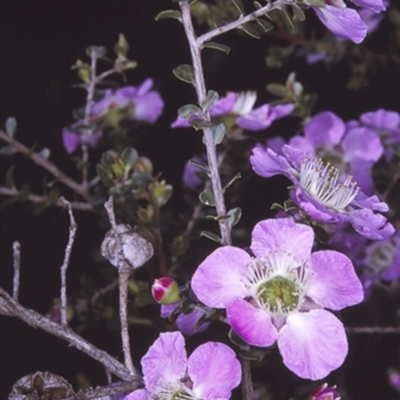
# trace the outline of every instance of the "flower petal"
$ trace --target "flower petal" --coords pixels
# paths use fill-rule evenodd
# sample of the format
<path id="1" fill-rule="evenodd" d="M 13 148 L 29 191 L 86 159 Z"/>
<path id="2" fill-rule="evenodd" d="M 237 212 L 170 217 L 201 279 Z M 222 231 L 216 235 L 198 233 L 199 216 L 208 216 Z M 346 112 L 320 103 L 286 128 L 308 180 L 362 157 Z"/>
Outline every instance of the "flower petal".
<path id="1" fill-rule="evenodd" d="M 340 38 L 349 39 L 358 44 L 362 42 L 366 36 L 367 32 L 366 26 L 359 15 L 355 10 L 348 8 L 342 8 L 326 5 L 323 7 L 312 7 L 320 20 L 330 31 Z"/>
<path id="2" fill-rule="evenodd" d="M 180 332 L 168 332 L 166 333 L 161 333 L 159 337 L 149 349 L 141 361 L 146 389 L 152 392 L 155 387 L 163 383 L 172 383 L 177 382 L 183 377 L 184 377 L 187 365 L 187 361 L 184 338 Z"/>
<path id="3" fill-rule="evenodd" d="M 357 233 L 367 238 L 374 240 L 382 240 L 393 235 L 395 232 L 393 225 L 389 223 L 387 219 L 381 214 L 375 213 L 371 210 L 367 209 L 360 209 L 350 213 L 350 222 Z"/>
<path id="4" fill-rule="evenodd" d="M 269 219 L 257 223 L 252 233 L 252 238 L 251 249 L 257 257 L 269 258 L 271 252 L 279 251 L 283 251 L 295 256 L 298 261 L 308 260 L 314 241 L 314 235 L 311 228 L 303 224 L 296 224 L 292 219 L 286 218 L 280 218 L 278 219 Z"/>
<path id="5" fill-rule="evenodd" d="M 162 113 L 164 107 L 164 103 L 161 97 L 158 92 L 153 91 L 148 93 L 143 96 L 134 99 L 134 107 L 133 118 L 139 121 L 145 121 L 150 123 L 154 123 L 159 117 Z"/>
<path id="6" fill-rule="evenodd" d="M 347 339 L 343 325 L 334 315 L 325 310 L 313 310 L 306 313 L 299 313 L 291 315 L 287 318 L 286 324 L 280 331 L 277 343 L 285 365 L 289 369 L 300 377 L 306 379 L 318 380 L 323 378 L 336 369 L 343 363 L 348 351 Z"/>
<path id="7" fill-rule="evenodd" d="M 242 298 L 247 296 L 248 292 L 242 281 L 246 266 L 251 260 L 250 255 L 242 249 L 231 246 L 226 246 L 217 249 L 212 253 L 200 264 L 193 277 L 191 283 L 192 288 L 199 300 L 209 307 L 222 308 L 226 308 L 227 304 L 235 298 Z"/>
<path id="8" fill-rule="evenodd" d="M 351 260 L 343 254 L 332 250 L 325 250 L 316 252 L 311 255 L 310 264 L 310 268 L 313 273 L 313 278 L 307 291 L 307 296 L 311 297 L 316 303 L 332 310 L 340 310 L 346 307 L 360 303 L 363 299 L 363 289 L 361 283 L 356 274 Z"/>
<path id="9" fill-rule="evenodd" d="M 71 133 L 68 130 L 64 129 L 62 133 L 62 139 L 64 147 L 68 154 L 72 153 L 77 149 L 81 142 L 80 138 L 77 134 Z"/>
<path id="10" fill-rule="evenodd" d="M 358 127 L 352 129 L 348 131 L 343 141 L 343 148 L 346 154 L 360 158 L 368 161 L 375 162 L 379 160 L 382 155 L 384 150 L 379 137 L 373 130 L 366 128 L 362 127 Z"/>
<path id="11" fill-rule="evenodd" d="M 331 112 L 322 112 L 312 118 L 305 127 L 304 134 L 305 138 L 307 138 L 314 147 L 332 147 L 336 145 L 341 141 L 345 131 L 345 123 L 335 114 Z"/>
<path id="12" fill-rule="evenodd" d="M 227 306 L 227 314 L 228 320 L 233 329 L 243 340 L 252 345 L 262 347 L 268 347 L 275 343 L 278 336 L 277 330 L 272 323 L 271 316 L 264 310 L 256 308 L 245 300 L 241 299 L 235 299 Z"/>
<path id="13" fill-rule="evenodd" d="M 217 398 L 226 399 L 230 399 L 232 389 L 239 385 L 241 378 L 241 367 L 234 351 L 224 344 L 215 342 L 208 342 L 195 349 L 188 360 L 188 374 L 193 383 L 193 390 L 198 399 L 212 399 Z"/>
<path id="14" fill-rule="evenodd" d="M 289 163 L 284 156 L 280 156 L 270 149 L 259 145 L 254 147 L 250 159 L 253 169 L 257 174 L 265 178 L 281 174 L 288 174 L 291 167 Z"/>
<path id="15" fill-rule="evenodd" d="M 151 395 L 149 391 L 145 389 L 138 389 L 127 395 L 124 399 L 125 400 L 147 400 L 151 398 Z"/>

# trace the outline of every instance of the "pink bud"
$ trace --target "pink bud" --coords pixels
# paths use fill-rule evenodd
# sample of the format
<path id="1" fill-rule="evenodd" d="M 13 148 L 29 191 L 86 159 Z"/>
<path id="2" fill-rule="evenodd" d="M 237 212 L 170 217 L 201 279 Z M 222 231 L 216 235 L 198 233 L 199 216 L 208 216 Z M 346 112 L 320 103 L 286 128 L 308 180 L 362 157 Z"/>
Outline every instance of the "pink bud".
<path id="1" fill-rule="evenodd" d="M 160 304 L 166 305 L 174 303 L 180 301 L 178 284 L 172 278 L 166 277 L 161 277 L 163 278 L 156 279 L 152 287 L 152 293 L 154 300 Z"/>
<path id="2" fill-rule="evenodd" d="M 309 398 L 309 400 L 340 400 L 341 398 L 338 392 L 336 391 L 335 387 L 328 387 L 328 383 L 324 383 L 318 387 L 314 390 Z"/>

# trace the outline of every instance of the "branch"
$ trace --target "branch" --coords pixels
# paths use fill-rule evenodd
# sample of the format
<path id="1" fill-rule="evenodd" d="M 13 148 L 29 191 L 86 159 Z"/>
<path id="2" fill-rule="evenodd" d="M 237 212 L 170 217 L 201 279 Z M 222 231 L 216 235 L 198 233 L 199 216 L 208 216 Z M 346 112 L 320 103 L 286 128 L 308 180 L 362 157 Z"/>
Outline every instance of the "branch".
<path id="1" fill-rule="evenodd" d="M 347 327 L 345 328 L 347 333 L 352 334 L 399 334 L 400 332 L 400 326 L 394 327 L 388 327 L 375 326 L 371 327 Z"/>
<path id="2" fill-rule="evenodd" d="M 0 287 L 0 315 L 15 317 L 20 319 L 34 328 L 38 328 L 66 341 L 72 346 L 86 354 L 103 365 L 110 372 L 121 379 L 130 382 L 135 379 L 140 379 L 138 374 L 132 375 L 130 371 L 122 364 L 106 352 L 97 348 L 89 342 L 77 334 L 70 328 L 54 322 L 46 317 L 35 311 L 24 307 L 11 297 L 4 289 Z"/>
<path id="3" fill-rule="evenodd" d="M 197 44 L 200 49 L 204 44 L 206 42 L 217 36 L 238 28 L 247 23 L 252 21 L 258 17 L 260 17 L 269 12 L 275 9 L 280 9 L 288 2 L 285 0 L 276 0 L 274 4 L 269 3 L 265 6 L 245 16 L 240 16 L 237 20 L 217 28 L 211 31 L 204 34 L 197 38 Z"/>
<path id="4" fill-rule="evenodd" d="M 195 81 L 194 85 L 197 96 L 198 104 L 202 104 L 206 96 L 206 91 L 201 56 L 201 52 L 193 26 L 190 11 L 190 5 L 186 0 L 178 2 L 182 12 L 182 21 L 190 49 L 193 64 Z M 215 200 L 217 215 L 222 216 L 226 214 L 226 208 L 224 200 L 221 182 L 218 170 L 218 164 L 215 144 L 211 129 L 205 127 L 204 132 L 204 139 L 206 147 L 212 188 Z M 219 224 L 222 240 L 222 244 L 227 245 L 231 245 L 231 230 L 227 219 L 220 219 Z M 208 111 L 204 113 L 204 119 L 210 122 L 210 116 Z"/>
<path id="5" fill-rule="evenodd" d="M 71 207 L 70 203 L 63 197 L 59 199 L 68 207 L 69 219 L 70 217 L 69 236 L 67 246 L 66 245 L 64 260 L 60 270 L 61 276 L 61 287 L 60 291 L 61 307 L 61 321 L 63 325 L 68 325 L 67 316 L 67 280 L 66 275 L 71 253 L 77 229 L 77 225 L 74 218 Z"/>
<path id="6" fill-rule="evenodd" d="M 79 211 L 94 211 L 92 206 L 88 203 L 84 202 L 75 202 L 71 201 L 70 204 L 72 209 Z M 17 189 L 0 186 L 0 195 L 11 197 L 16 197 L 21 193 Z M 26 200 L 36 204 L 47 203 L 49 200 L 47 196 L 38 196 L 40 195 L 29 194 Z M 52 205 L 56 206 L 66 208 L 65 204 L 59 200 Z"/>
<path id="7" fill-rule="evenodd" d="M 18 301 L 19 294 L 20 276 L 20 268 L 21 260 L 20 243 L 16 240 L 13 244 L 13 266 L 14 270 L 13 283 L 13 300 Z"/>
<path id="8" fill-rule="evenodd" d="M 1 130 L 0 131 L 0 139 L 7 143 L 17 150 L 17 151 L 31 159 L 34 162 L 41 167 L 46 170 L 58 180 L 78 194 L 83 198 L 91 205 L 93 201 L 86 187 L 78 183 L 65 174 L 54 164 L 39 154 L 33 151 Z"/>
<path id="9" fill-rule="evenodd" d="M 63 400 L 96 400 L 117 394 L 124 393 L 129 393 L 143 386 L 142 381 L 140 380 L 132 380 L 134 381 L 115 384 L 110 384 L 110 385 L 78 393 Z"/>

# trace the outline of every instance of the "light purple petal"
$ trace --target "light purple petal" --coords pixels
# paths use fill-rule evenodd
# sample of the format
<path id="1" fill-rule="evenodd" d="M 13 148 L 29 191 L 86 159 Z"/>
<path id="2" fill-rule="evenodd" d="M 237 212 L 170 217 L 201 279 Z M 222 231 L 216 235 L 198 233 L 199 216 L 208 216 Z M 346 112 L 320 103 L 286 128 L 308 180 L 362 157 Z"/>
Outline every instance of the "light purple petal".
<path id="1" fill-rule="evenodd" d="M 202 399 L 213 399 L 217 398 L 226 399 L 230 399 L 232 389 L 239 385 L 241 378 L 241 367 L 234 351 L 224 344 L 215 342 L 208 342 L 196 348 L 188 360 L 188 374 L 193 383 L 193 390 L 197 398 Z"/>
<path id="2" fill-rule="evenodd" d="M 151 395 L 149 391 L 145 389 L 139 389 L 137 390 L 136 390 L 125 397 L 124 400 L 149 400 L 151 397 Z"/>
<path id="3" fill-rule="evenodd" d="M 279 332 L 278 345 L 283 361 L 287 368 L 302 378 L 316 380 L 324 378 L 332 371 L 338 368 L 343 363 L 348 351 L 347 339 L 343 325 L 334 315 L 325 310 L 313 310 L 306 313 L 299 313 L 288 316 L 286 324 Z"/>
<path id="4" fill-rule="evenodd" d="M 268 259 L 271 255 L 271 253 L 276 251 L 289 253 L 296 258 L 297 261 L 303 261 L 309 258 L 314 241 L 314 234 L 311 228 L 303 224 L 297 224 L 292 220 L 288 218 L 281 218 L 279 219 L 269 219 L 257 223 L 253 230 L 252 235 L 251 249 L 256 256 Z"/>
<path id="5" fill-rule="evenodd" d="M 268 147 L 276 153 L 282 155 L 281 152 L 282 147 L 286 144 L 285 139 L 279 136 L 278 136 L 267 140 L 267 147 Z"/>
<path id="6" fill-rule="evenodd" d="M 229 304 L 227 308 L 227 314 L 228 320 L 234 331 L 244 340 L 248 343 L 255 346 L 264 347 L 270 346 L 276 342 L 278 335 L 278 333 L 275 327 L 272 323 L 271 316 L 264 310 L 256 308 L 245 300 L 240 299 L 236 299 Z"/>
<path id="7" fill-rule="evenodd" d="M 345 123 L 337 116 L 331 112 L 323 112 L 313 117 L 305 127 L 304 135 L 310 142 L 312 146 L 319 147 L 332 147 L 340 143 L 345 132 Z"/>
<path id="8" fill-rule="evenodd" d="M 112 91 L 111 89 L 107 89 L 103 98 L 98 102 L 93 105 L 91 112 L 94 117 L 100 117 L 107 113 L 115 104 L 112 102 L 114 101 Z"/>
<path id="9" fill-rule="evenodd" d="M 349 39 L 358 44 L 362 42 L 366 36 L 367 32 L 367 29 L 365 24 L 355 10 L 348 8 L 342 8 L 326 5 L 323 7 L 312 7 L 320 20 L 330 31 L 340 38 Z"/>
<path id="10" fill-rule="evenodd" d="M 113 98 L 115 105 L 120 108 L 124 108 L 130 105 L 138 95 L 137 92 L 137 88 L 133 86 L 127 86 L 119 89 L 114 92 Z"/>
<path id="11" fill-rule="evenodd" d="M 295 148 L 300 150 L 304 153 L 311 154 L 309 155 L 315 156 L 315 149 L 313 145 L 311 144 L 309 140 L 302 136 L 296 135 L 290 139 L 288 145 Z"/>
<path id="12" fill-rule="evenodd" d="M 290 164 L 294 166 L 297 170 L 300 170 L 301 164 L 303 160 L 309 156 L 309 153 L 301 149 L 296 148 L 289 145 L 284 145 L 282 149 L 282 152 L 285 157 L 289 160 Z"/>
<path id="13" fill-rule="evenodd" d="M 160 96 L 158 92 L 152 91 L 141 97 L 139 97 L 134 100 L 134 109 L 133 118 L 139 121 L 145 121 L 150 123 L 154 123 L 159 117 L 162 113 L 164 107 L 164 103 Z"/>
<path id="14" fill-rule="evenodd" d="M 360 187 L 364 194 L 369 195 L 373 193 L 374 189 L 373 180 L 371 171 L 372 167 L 372 162 L 357 158 L 353 158 L 351 162 L 351 167 L 349 172 L 352 177 L 354 182 Z"/>
<path id="15" fill-rule="evenodd" d="M 210 109 L 210 116 L 214 117 L 222 115 L 229 114 L 232 110 L 235 102 L 236 94 L 232 92 L 230 92 L 226 96 L 219 99 Z"/>
<path id="16" fill-rule="evenodd" d="M 184 338 L 180 332 L 169 332 L 165 333 L 161 333 L 159 337 L 149 349 L 141 361 L 146 389 L 152 392 L 154 387 L 160 384 L 169 382 L 173 383 L 177 382 L 183 377 L 184 377 L 187 365 L 187 361 Z"/>
<path id="17" fill-rule="evenodd" d="M 354 270 L 353 264 L 349 258 L 343 254 L 332 250 L 325 250 L 312 253 L 310 261 L 310 268 L 313 273 L 313 277 L 306 294 L 318 304 L 333 310 L 340 310 L 346 307 L 360 303 L 363 299 L 363 288 Z"/>
<path id="18" fill-rule="evenodd" d="M 386 8 L 382 0 L 351 0 L 354 4 L 361 8 L 372 10 L 377 13 L 379 13 L 385 10 L 386 10 Z"/>
<path id="19" fill-rule="evenodd" d="M 375 195 L 369 197 L 364 194 L 365 193 L 359 192 L 356 197 L 354 201 L 354 203 L 360 207 L 365 208 L 367 208 L 376 211 L 383 212 L 387 212 L 389 209 L 388 205 L 384 202 L 381 202 L 377 196 Z"/>
<path id="20" fill-rule="evenodd" d="M 392 111 L 388 111 L 383 109 L 379 109 L 379 110 L 362 114 L 360 118 L 361 122 L 366 125 L 371 127 L 378 128 L 393 130 L 399 127 L 400 123 L 400 114 L 396 112 Z"/>
<path id="21" fill-rule="evenodd" d="M 375 162 L 379 160 L 383 153 L 383 147 L 380 140 L 379 136 L 375 132 L 370 129 L 362 127 L 357 127 L 359 128 L 354 128 L 348 131 L 342 143 L 346 154 L 350 154 L 354 156 L 368 161 Z"/>
<path id="22" fill-rule="evenodd" d="M 242 298 L 247 296 L 248 292 L 243 282 L 243 275 L 246 271 L 246 267 L 251 261 L 250 255 L 242 249 L 231 246 L 226 246 L 217 249 L 212 253 L 200 264 L 193 277 L 191 283 L 192 288 L 199 300 L 209 307 L 221 308 L 225 308 L 229 302 L 238 297 Z"/>
<path id="23" fill-rule="evenodd" d="M 64 147 L 66 150 L 68 154 L 70 154 L 74 152 L 79 146 L 81 144 L 81 140 L 79 136 L 73 133 L 68 132 L 65 128 L 62 133 L 62 139 Z"/>
<path id="24" fill-rule="evenodd" d="M 360 209 L 350 213 L 350 222 L 357 233 L 367 238 L 374 240 L 381 240 L 391 236 L 394 234 L 395 230 L 393 226 L 387 220 L 383 215 L 376 213 L 368 209 Z"/>
<path id="25" fill-rule="evenodd" d="M 147 78 L 137 89 L 137 96 L 143 96 L 148 93 L 152 89 L 153 85 L 153 81 L 151 78 Z"/>
<path id="26" fill-rule="evenodd" d="M 295 106 L 295 105 L 291 103 L 289 104 L 284 104 L 273 106 L 272 107 L 273 112 L 275 115 L 275 119 L 279 119 L 288 115 L 294 110 Z"/>
<path id="27" fill-rule="evenodd" d="M 249 113 L 240 117 L 236 120 L 236 124 L 241 127 L 245 129 L 254 131 L 261 130 L 265 129 L 265 128 L 269 127 L 275 118 L 271 113 L 271 108 L 269 104 L 265 104 L 265 105 L 253 110 Z"/>
<path id="28" fill-rule="evenodd" d="M 186 128 L 191 126 L 188 121 L 187 119 L 184 119 L 178 116 L 176 120 L 171 124 L 171 128 L 178 128 L 183 127 L 181 128 Z"/>
<path id="29" fill-rule="evenodd" d="M 199 320 L 204 314 L 201 310 L 195 310 L 189 314 L 180 314 L 176 320 L 176 324 L 179 330 L 184 334 L 190 336 L 204 331 L 210 326 L 210 322 L 205 322 L 199 327 L 195 331 L 195 326 Z"/>
<path id="30" fill-rule="evenodd" d="M 262 177 L 267 178 L 276 175 L 289 173 L 291 167 L 285 157 L 280 156 L 270 149 L 259 145 L 253 148 L 252 154 L 250 157 L 250 161 L 255 172 Z"/>

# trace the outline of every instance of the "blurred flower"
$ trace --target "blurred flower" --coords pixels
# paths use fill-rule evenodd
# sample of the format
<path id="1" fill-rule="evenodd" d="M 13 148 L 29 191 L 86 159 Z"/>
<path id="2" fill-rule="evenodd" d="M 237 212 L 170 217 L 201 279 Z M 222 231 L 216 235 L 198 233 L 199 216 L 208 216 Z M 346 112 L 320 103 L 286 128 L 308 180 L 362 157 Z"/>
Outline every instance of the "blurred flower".
<path id="1" fill-rule="evenodd" d="M 367 34 L 367 26 L 360 15 L 356 10 L 347 7 L 343 0 L 327 0 L 325 5 L 319 7 L 310 5 L 315 12 L 322 23 L 333 33 L 339 38 L 344 39 L 349 39 L 358 44 L 363 41 Z M 351 0 L 354 4 L 362 9 L 366 9 L 376 13 L 380 13 L 386 9 L 383 0 Z"/>
<path id="2" fill-rule="evenodd" d="M 294 104 L 289 104 L 272 106 L 267 103 L 255 109 L 253 107 L 257 98 L 257 92 L 249 91 L 237 93 L 230 92 L 224 97 L 219 99 L 210 109 L 210 114 L 212 121 L 217 120 L 224 123 L 228 131 L 236 125 L 241 128 L 253 131 L 262 130 L 268 128 L 274 120 L 281 118 L 291 113 L 294 108 Z M 178 117 L 171 125 L 172 128 L 181 127 L 190 127 L 189 122 L 185 119 Z M 199 118 L 192 114 L 191 120 Z"/>
<path id="3" fill-rule="evenodd" d="M 102 100 L 93 105 L 91 112 L 93 118 L 100 119 L 104 119 L 107 124 L 114 125 L 122 119 L 127 118 L 131 120 L 143 121 L 153 123 L 158 119 L 162 112 L 164 107 L 164 103 L 158 92 L 151 90 L 153 85 L 152 79 L 148 78 L 138 87 L 128 86 L 114 91 L 107 89 Z"/>
<path id="4" fill-rule="evenodd" d="M 340 400 L 341 398 L 335 387 L 329 387 L 327 383 L 324 383 L 314 390 L 312 394 L 310 395 L 309 400 Z"/>
<path id="5" fill-rule="evenodd" d="M 293 199 L 303 211 L 316 220 L 321 222 L 337 224 L 343 222 L 350 222 L 355 230 L 362 236 L 375 240 L 381 240 L 394 234 L 394 229 L 384 216 L 377 212 L 387 212 L 389 207 L 375 196 L 367 197 L 358 187 L 349 175 L 343 182 L 340 178 L 340 171 L 329 165 L 325 165 L 320 159 L 311 157 L 305 152 L 291 146 L 285 145 L 282 149 L 283 156 L 277 154 L 269 148 L 258 146 L 254 148 L 250 160 L 254 171 L 261 176 L 266 178 L 276 175 L 282 174 L 289 178 L 295 185 L 295 191 Z"/>
<path id="6" fill-rule="evenodd" d="M 314 237 L 312 228 L 283 218 L 260 221 L 254 228 L 250 248 L 255 257 L 251 257 L 248 252 L 234 246 L 226 246 L 219 248 L 209 255 L 197 269 L 192 279 L 192 288 L 199 300 L 209 307 L 226 308 L 228 320 L 233 330 L 251 345 L 265 347 L 277 344 L 286 366 L 300 377 L 315 380 L 323 378 L 343 363 L 348 351 L 347 339 L 343 325 L 334 315 L 323 308 L 339 310 L 362 301 L 363 293 L 361 284 L 355 273 L 351 260 L 339 252 L 328 250 L 311 253 Z"/>
<path id="7" fill-rule="evenodd" d="M 239 385 L 241 378 L 241 368 L 234 351 L 224 344 L 216 342 L 208 342 L 196 348 L 192 354 L 187 359 L 184 338 L 180 332 L 161 333 L 141 361 L 144 378 L 145 389 L 139 389 L 126 396 L 124 400 L 146 400 L 151 398 L 155 400 L 172 399 L 211 400 L 230 400 L 232 389 Z"/>
<path id="8" fill-rule="evenodd" d="M 388 376 L 390 385 L 398 392 L 400 392 L 400 371 L 397 369 L 390 368 L 388 372 Z"/>
<path id="9" fill-rule="evenodd" d="M 101 136 L 102 132 L 97 130 L 93 132 L 89 135 L 87 134 L 88 130 L 83 128 L 83 121 L 79 121 L 69 127 L 63 129 L 62 134 L 62 139 L 64 147 L 69 155 L 72 153 L 83 143 L 87 144 L 94 148 L 98 140 Z"/>

